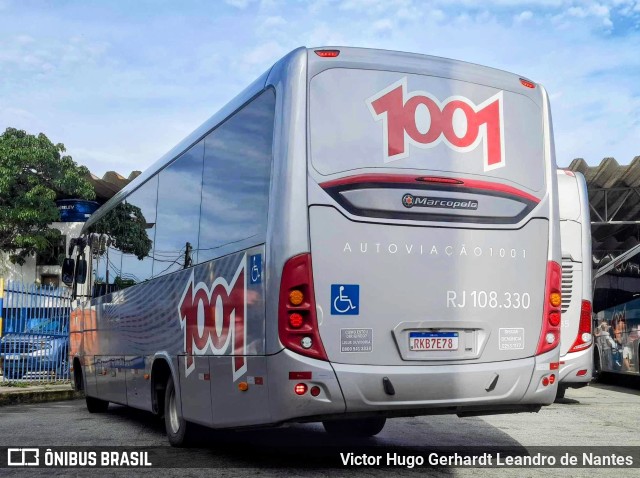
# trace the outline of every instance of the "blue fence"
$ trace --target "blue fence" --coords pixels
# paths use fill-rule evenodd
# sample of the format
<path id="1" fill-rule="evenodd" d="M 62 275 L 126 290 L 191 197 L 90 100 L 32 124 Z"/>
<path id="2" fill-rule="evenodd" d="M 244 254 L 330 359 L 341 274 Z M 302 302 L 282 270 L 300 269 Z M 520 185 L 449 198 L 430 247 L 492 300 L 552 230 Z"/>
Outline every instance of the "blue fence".
<path id="1" fill-rule="evenodd" d="M 0 306 L 2 313 L 0 321 L 0 369 L 3 381 L 28 381 L 53 382 L 69 380 L 69 321 L 71 302 L 71 295 L 68 289 L 34 285 L 25 285 L 18 282 L 8 281 L 3 285 L 0 279 Z"/>

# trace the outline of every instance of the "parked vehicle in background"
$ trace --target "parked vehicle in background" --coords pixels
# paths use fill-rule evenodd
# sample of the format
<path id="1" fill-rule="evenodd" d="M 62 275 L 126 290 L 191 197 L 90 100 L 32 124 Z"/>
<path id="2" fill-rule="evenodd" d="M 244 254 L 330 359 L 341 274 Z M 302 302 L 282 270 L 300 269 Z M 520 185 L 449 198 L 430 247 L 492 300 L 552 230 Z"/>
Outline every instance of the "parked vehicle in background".
<path id="1" fill-rule="evenodd" d="M 596 347 L 594 358 L 594 367 L 597 373 L 610 373 L 630 375 L 640 375 L 640 299 L 634 299 L 629 301 L 598 312 L 595 318 L 596 326 L 594 335 Z"/>
<path id="2" fill-rule="evenodd" d="M 561 261 L 556 169 L 548 97 L 543 87 L 517 75 L 459 61 L 405 53 L 351 48 L 299 49 L 288 54 L 219 112 L 90 217 L 80 238 L 90 247 L 88 274 L 95 295 L 72 313 L 73 374 L 76 387 L 85 391 L 90 412 L 103 412 L 111 401 L 164 415 L 170 444 L 183 445 L 195 423 L 217 428 L 276 425 L 288 422 L 321 421 L 329 433 L 376 435 L 389 417 L 447 413 L 470 415 L 537 411 L 556 397 L 560 339 Z"/>
<path id="3" fill-rule="evenodd" d="M 581 173 L 558 169 L 558 190 L 562 252 L 562 316 L 560 368 L 560 382 L 558 388 L 558 398 L 563 397 L 567 388 L 579 388 L 587 385 L 592 379 L 593 356 L 592 317 L 592 270 L 591 225 L 586 181 Z"/>
<path id="4" fill-rule="evenodd" d="M 67 288 L 60 288 L 36 284 L 27 284 L 17 281 L 0 281 L 0 337 L 0 368 L 3 380 L 23 380 L 45 382 L 69 380 L 69 316 L 71 309 L 71 290 Z"/>
<path id="5" fill-rule="evenodd" d="M 23 332 L 4 335 L 0 341 L 0 358 L 2 358 L 3 377 L 8 380 L 28 380 L 37 379 L 45 381 L 50 380 L 69 380 L 69 316 L 55 318 L 29 319 L 29 325 Z"/>

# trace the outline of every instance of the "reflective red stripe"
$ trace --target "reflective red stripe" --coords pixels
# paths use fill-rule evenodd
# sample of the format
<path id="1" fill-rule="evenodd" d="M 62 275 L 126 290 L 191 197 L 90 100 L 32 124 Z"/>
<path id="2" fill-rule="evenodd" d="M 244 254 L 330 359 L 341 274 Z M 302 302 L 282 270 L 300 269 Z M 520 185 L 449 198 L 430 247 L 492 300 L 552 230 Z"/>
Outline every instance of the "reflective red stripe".
<path id="1" fill-rule="evenodd" d="M 437 177 L 428 177 L 434 180 L 420 180 L 426 176 L 387 174 L 363 174 L 357 175 L 349 176 L 327 181 L 319 184 L 323 189 L 327 189 L 341 186 L 365 183 L 376 183 L 411 184 L 416 186 L 431 182 L 438 184 Z M 457 187 L 468 189 L 473 189 L 498 192 L 519 197 L 535 203 L 539 203 L 540 199 L 528 193 L 516 188 L 503 184 L 485 181 L 470 179 L 446 178 L 441 178 L 457 181 L 455 182 L 442 182 L 442 184 L 446 184 L 453 189 Z"/>
<path id="2" fill-rule="evenodd" d="M 290 370 L 289 375 L 289 380 L 311 380 L 312 378 L 312 372 L 308 371 L 304 371 L 292 372 Z"/>

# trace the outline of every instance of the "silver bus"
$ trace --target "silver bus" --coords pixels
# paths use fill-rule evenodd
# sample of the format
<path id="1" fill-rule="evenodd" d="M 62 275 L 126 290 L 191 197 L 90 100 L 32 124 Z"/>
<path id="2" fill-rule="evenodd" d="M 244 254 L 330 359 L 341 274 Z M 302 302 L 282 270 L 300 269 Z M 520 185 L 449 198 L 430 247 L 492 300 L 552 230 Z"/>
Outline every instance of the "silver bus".
<path id="1" fill-rule="evenodd" d="M 71 319 L 74 386 L 85 391 L 89 412 L 104 412 L 110 402 L 164 414 L 169 442 L 178 446 L 187 442 L 194 423 L 216 428 L 280 425 L 289 422 L 322 422 L 329 433 L 378 434 L 389 417 L 450 413 L 465 415 L 533 411 L 553 402 L 556 395 L 560 349 L 561 263 L 556 170 L 548 96 L 543 87 L 521 76 L 473 64 L 416 54 L 353 48 L 299 48 L 286 55 L 215 115 L 92 215 L 78 243 L 88 247 L 88 279 L 93 294 L 75 310 Z"/>
<path id="2" fill-rule="evenodd" d="M 562 255 L 562 317 L 558 398 L 563 398 L 567 388 L 577 388 L 588 385 L 592 378 L 593 357 L 592 320 L 592 270 L 591 225 L 586 181 L 581 173 L 558 169 L 558 190 Z"/>

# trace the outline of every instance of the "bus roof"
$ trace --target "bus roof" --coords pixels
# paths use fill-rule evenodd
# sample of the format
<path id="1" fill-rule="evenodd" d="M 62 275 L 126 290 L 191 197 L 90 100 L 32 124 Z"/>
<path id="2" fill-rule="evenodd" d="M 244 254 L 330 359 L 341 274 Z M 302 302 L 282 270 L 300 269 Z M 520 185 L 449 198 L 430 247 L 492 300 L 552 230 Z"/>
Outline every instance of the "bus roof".
<path id="1" fill-rule="evenodd" d="M 428 55 L 388 50 L 351 47 L 327 47 L 312 48 L 300 47 L 288 53 L 217 112 L 116 194 L 93 214 L 83 227 L 82 234 L 112 208 L 187 150 L 262 90 L 269 80 L 270 73 L 277 65 L 300 61 L 305 58 L 308 62 L 308 79 L 324 70 L 332 68 L 350 68 L 395 71 L 451 78 L 517 92 L 529 97 L 539 106 L 542 102 L 542 87 L 521 76 L 498 69 L 467 62 Z M 322 50 L 338 50 L 340 55 L 332 58 L 324 58 L 312 53 Z M 534 88 L 523 86 L 522 79 L 532 84 Z"/>

